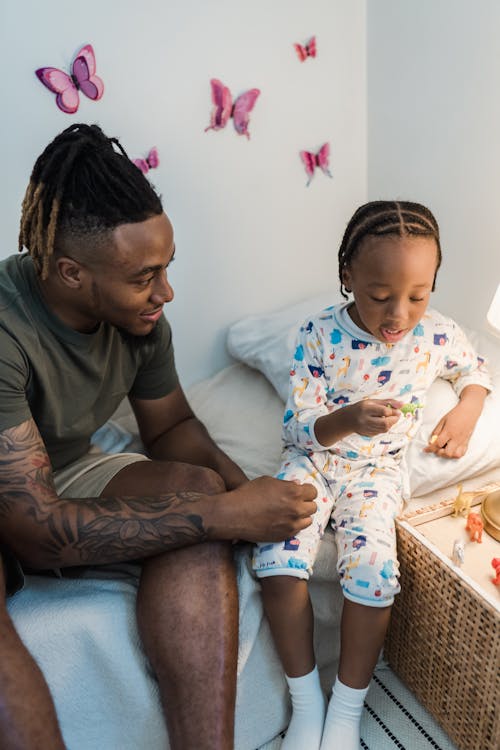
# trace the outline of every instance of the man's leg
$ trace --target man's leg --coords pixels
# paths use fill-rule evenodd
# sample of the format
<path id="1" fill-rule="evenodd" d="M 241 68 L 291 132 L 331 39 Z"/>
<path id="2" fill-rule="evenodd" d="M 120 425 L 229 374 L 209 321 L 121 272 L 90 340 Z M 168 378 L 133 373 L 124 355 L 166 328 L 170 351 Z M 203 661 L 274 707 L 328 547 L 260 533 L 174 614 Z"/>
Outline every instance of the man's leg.
<path id="1" fill-rule="evenodd" d="M 172 750 L 232 750 L 234 743 L 234 718 L 238 637 L 238 599 L 232 550 L 230 544 L 210 542 L 162 554 L 144 561 L 137 602 L 139 627 L 145 650 L 158 679 Z M 134 463 L 119 472 L 101 493 L 103 497 L 125 495 L 131 496 L 156 495 L 171 491 L 193 491 L 214 494 L 225 490 L 222 480 L 211 470 L 193 466 L 155 461 Z"/>
<path id="2" fill-rule="evenodd" d="M 2 561 L 0 557 L 0 750 L 64 750 L 64 743 L 58 725 L 54 705 L 47 685 L 40 670 L 20 639 L 5 606 L 5 581 Z"/>

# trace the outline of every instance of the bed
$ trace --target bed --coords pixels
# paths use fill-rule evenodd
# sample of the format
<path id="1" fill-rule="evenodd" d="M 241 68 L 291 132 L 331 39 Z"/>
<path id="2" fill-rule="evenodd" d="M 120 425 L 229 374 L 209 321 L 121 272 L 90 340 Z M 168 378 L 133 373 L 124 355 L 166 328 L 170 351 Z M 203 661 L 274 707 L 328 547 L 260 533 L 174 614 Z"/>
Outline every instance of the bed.
<path id="1" fill-rule="evenodd" d="M 139 750 L 163 750 L 169 747 L 156 685 L 141 647 L 135 623 L 135 581 L 130 578 L 97 579 L 91 570 L 83 578 L 59 579 L 42 576 L 28 576 L 26 587 L 8 605 L 19 632 L 41 666 L 53 694 L 65 741 L 70 750 Z M 280 427 L 283 411 L 283 390 L 286 386 L 286 363 L 291 344 L 291 329 L 309 313 L 321 309 L 324 300 L 317 298 L 272 315 L 249 318 L 230 327 L 227 346 L 238 361 L 187 390 L 191 405 L 220 446 L 244 468 L 250 478 L 276 472 L 280 451 Z M 272 740 L 286 727 L 289 713 L 284 679 L 263 613 L 258 585 L 249 568 L 250 545 L 241 545 L 236 553 L 240 603 L 240 633 L 235 750 L 256 750 Z M 500 414 L 500 404 L 496 393 L 491 394 L 470 445 L 469 456 L 454 462 L 427 456 L 428 463 L 422 466 L 421 449 L 438 413 L 448 409 L 454 398 L 447 383 L 436 383 L 426 408 L 424 425 L 409 454 L 410 506 L 416 508 L 454 494 L 456 482 L 463 481 L 465 489 L 475 489 L 499 478 L 500 454 L 495 428 Z M 342 599 L 336 568 L 336 555 L 333 534 L 328 530 L 322 541 L 310 589 L 316 618 L 315 645 L 323 686 L 328 690 L 335 676 L 339 644 L 339 627 Z M 139 444 L 134 419 L 125 405 L 121 407 L 100 437 L 106 444 L 132 451 Z M 497 342 L 485 335 L 472 334 L 479 339 L 475 343 L 490 359 L 495 382 L 500 385 L 500 351 Z"/>

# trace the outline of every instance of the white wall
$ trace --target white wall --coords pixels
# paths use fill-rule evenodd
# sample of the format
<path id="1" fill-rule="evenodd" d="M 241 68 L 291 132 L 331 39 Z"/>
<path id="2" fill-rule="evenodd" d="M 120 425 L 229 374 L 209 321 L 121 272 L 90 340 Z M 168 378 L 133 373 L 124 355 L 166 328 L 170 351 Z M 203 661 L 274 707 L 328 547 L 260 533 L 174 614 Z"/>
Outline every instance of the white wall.
<path id="1" fill-rule="evenodd" d="M 337 285 L 336 253 L 342 232 L 354 208 L 366 199 L 366 0 L 141 0 L 91 0 L 73 4 L 60 0 L 11 0 L 0 7 L 0 58 L 2 62 L 0 136 L 3 178 L 0 184 L 1 258 L 16 251 L 20 205 L 34 160 L 49 141 L 72 122 L 98 122 L 107 134 L 119 136 L 131 157 L 144 155 L 153 144 L 159 148 L 161 165 L 149 175 L 161 193 L 176 230 L 177 254 L 171 277 L 177 295 L 167 314 L 173 325 L 178 366 L 186 385 L 219 369 L 228 362 L 224 344 L 227 324 L 249 313 L 272 310 Z M 105 94 L 98 103 L 82 97 L 79 111 L 71 116 L 57 110 L 53 96 L 34 76 L 35 68 L 50 65 L 68 70 L 74 53 L 87 41 L 94 45 L 98 74 L 105 80 Z M 203 133 L 211 110 L 209 78 L 220 77 L 236 95 L 253 86 L 262 90 L 250 121 L 251 141 L 236 135 L 231 123 L 224 131 Z M 316 149 L 326 140 L 331 142 L 333 180 L 317 174 L 309 188 L 297 153 L 303 148 Z M 305 40 L 317 34 L 318 58 L 300 64 L 291 44 Z"/>
<path id="2" fill-rule="evenodd" d="M 485 314 L 500 278 L 500 58 L 499 50 L 500 4 L 497 0 L 368 0 L 367 90 L 368 94 L 368 199 L 400 197 L 423 202 L 433 210 L 440 224 L 444 259 L 433 304 L 462 322 L 476 328 L 484 327 Z"/>

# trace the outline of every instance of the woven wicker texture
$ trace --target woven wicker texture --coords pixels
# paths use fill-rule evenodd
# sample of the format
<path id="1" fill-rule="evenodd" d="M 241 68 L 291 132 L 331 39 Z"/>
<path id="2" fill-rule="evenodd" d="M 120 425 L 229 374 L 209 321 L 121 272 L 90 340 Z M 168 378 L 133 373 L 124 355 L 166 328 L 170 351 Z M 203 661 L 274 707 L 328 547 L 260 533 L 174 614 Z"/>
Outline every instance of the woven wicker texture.
<path id="1" fill-rule="evenodd" d="M 395 671 L 442 726 L 460 750 L 498 750 L 500 746 L 500 713 L 497 706 L 500 693 L 500 629 L 499 614 L 491 604 L 482 598 L 448 566 L 419 541 L 410 531 L 397 523 L 398 551 L 401 568 L 401 592 L 395 600 L 384 656 Z"/>

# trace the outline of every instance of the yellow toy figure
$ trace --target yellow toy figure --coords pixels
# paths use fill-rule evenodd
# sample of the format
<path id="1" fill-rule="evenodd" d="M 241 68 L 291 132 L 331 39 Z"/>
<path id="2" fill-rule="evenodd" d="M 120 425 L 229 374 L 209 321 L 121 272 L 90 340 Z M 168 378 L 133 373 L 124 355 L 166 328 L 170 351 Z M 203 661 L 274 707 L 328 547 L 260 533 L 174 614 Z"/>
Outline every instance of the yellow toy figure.
<path id="1" fill-rule="evenodd" d="M 459 484 L 457 490 L 458 488 L 458 493 L 454 501 L 453 509 L 454 508 L 452 515 L 455 517 L 469 513 L 471 505 L 471 501 L 475 493 L 471 492 L 463 492 L 462 489 L 463 485 Z"/>

